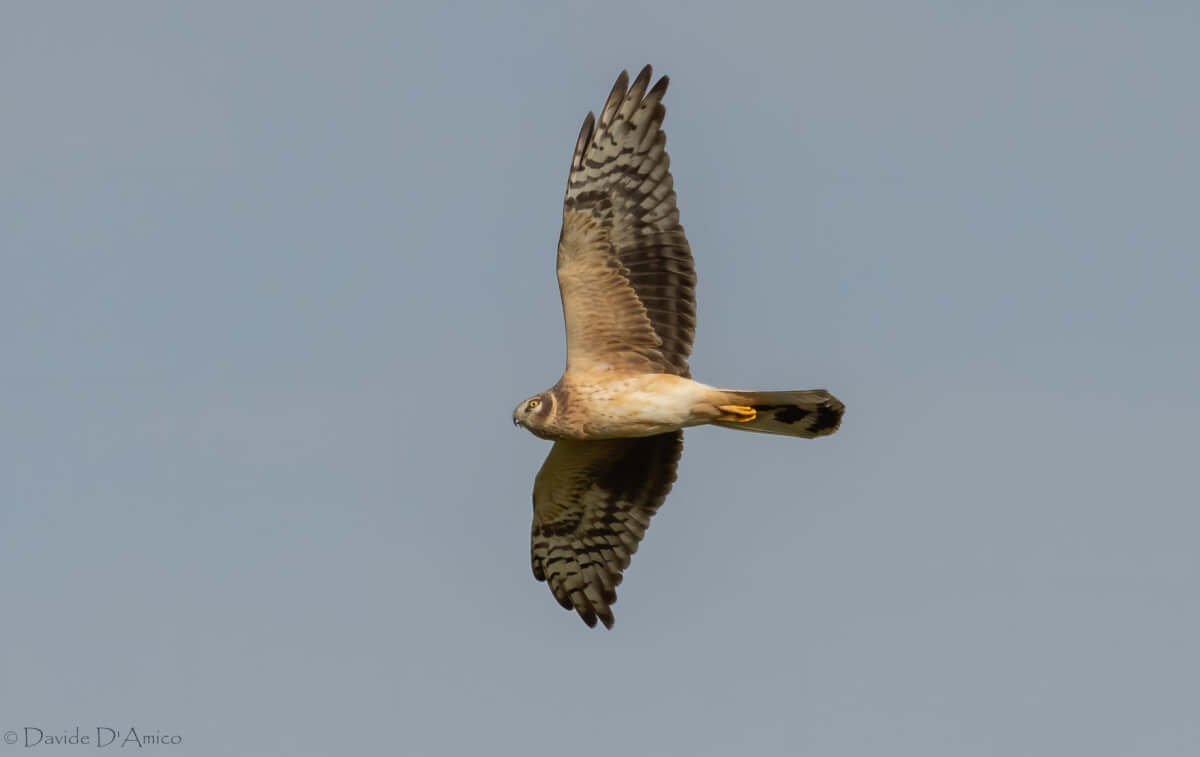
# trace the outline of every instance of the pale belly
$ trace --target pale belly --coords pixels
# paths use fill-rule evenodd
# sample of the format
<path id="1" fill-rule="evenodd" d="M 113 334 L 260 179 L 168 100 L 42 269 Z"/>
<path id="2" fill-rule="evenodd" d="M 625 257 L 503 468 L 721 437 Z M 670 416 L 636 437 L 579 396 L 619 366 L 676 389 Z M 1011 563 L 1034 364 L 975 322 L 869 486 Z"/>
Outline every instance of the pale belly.
<path id="1" fill-rule="evenodd" d="M 652 374 L 626 378 L 611 382 L 570 386 L 572 411 L 579 411 L 581 438 L 595 439 L 649 436 L 709 422 L 713 416 L 712 404 L 705 401 L 713 388 L 692 380 L 667 374 Z"/>

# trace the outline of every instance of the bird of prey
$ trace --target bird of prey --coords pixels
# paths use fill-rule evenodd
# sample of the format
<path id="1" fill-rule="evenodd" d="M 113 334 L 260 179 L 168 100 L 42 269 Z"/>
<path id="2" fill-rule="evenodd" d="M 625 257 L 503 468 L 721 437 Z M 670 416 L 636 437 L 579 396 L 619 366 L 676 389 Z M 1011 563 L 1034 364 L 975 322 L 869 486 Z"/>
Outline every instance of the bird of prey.
<path id="1" fill-rule="evenodd" d="M 590 112 L 581 126 L 571 163 L 557 254 L 557 271 L 566 330 L 566 369 L 556 385 L 516 406 L 513 423 L 555 443 L 535 479 L 533 491 L 532 570 L 538 581 L 545 581 L 562 607 L 575 610 L 587 625 L 612 627 L 615 591 L 652 518 L 675 481 L 684 428 L 708 424 L 734 429 L 808 438 L 830 435 L 838 429 L 845 406 L 825 389 L 761 392 L 720 389 L 692 380 L 688 362 L 695 330 L 695 275 L 692 254 L 680 221 L 662 126 L 668 78 L 664 75 L 650 88 L 652 68 L 647 64 L 630 86 L 627 71 L 619 75 L 597 120 Z"/>

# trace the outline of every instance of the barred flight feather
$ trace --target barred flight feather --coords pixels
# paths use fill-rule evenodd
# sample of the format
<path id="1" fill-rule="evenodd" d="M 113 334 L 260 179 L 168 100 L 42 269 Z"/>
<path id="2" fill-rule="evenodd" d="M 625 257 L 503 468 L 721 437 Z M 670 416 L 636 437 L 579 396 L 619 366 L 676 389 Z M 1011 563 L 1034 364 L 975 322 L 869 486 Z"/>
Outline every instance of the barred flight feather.
<path id="1" fill-rule="evenodd" d="M 594 367 L 596 363 L 690 376 L 689 360 L 696 324 L 694 262 L 679 216 L 662 125 L 666 110 L 661 102 L 670 80 L 664 76 L 648 91 L 652 70 L 647 65 L 630 86 L 626 71 L 617 80 L 597 121 L 592 113 L 585 118 L 577 140 L 564 203 L 564 220 L 558 259 L 560 286 L 568 328 L 568 370 Z M 612 338 L 625 329 L 624 340 Z M 622 310 L 614 315 L 614 300 Z M 633 298 L 621 297 L 625 289 Z"/>
<path id="2" fill-rule="evenodd" d="M 682 431 L 655 436 L 597 441 L 556 441 L 536 478 L 533 495 L 532 572 L 539 581 L 546 581 L 561 607 L 575 610 L 590 627 L 599 621 L 611 629 L 617 587 L 657 509 L 663 503 L 675 480 L 677 466 L 682 450 Z"/>

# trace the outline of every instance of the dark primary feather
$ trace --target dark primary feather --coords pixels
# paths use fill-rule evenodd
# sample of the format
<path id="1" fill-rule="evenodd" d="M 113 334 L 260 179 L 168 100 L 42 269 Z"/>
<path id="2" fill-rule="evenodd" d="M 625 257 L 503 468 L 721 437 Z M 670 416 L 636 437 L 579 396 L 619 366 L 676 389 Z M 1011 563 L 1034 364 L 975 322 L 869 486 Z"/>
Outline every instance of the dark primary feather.
<path id="1" fill-rule="evenodd" d="M 666 111 L 661 102 L 670 80 L 664 76 L 648 91 L 652 68 L 646 65 L 630 87 L 627 71 L 620 74 L 597 120 L 589 113 L 581 128 L 576 144 L 564 204 L 564 214 L 581 213 L 591 216 L 600 224 L 606 243 L 597 246 L 595 254 L 605 254 L 635 292 L 658 339 L 664 372 L 689 376 L 688 362 L 696 324 L 695 287 L 696 277 L 690 248 L 680 221 L 662 126 Z M 564 259 L 560 246 L 560 268 Z"/>

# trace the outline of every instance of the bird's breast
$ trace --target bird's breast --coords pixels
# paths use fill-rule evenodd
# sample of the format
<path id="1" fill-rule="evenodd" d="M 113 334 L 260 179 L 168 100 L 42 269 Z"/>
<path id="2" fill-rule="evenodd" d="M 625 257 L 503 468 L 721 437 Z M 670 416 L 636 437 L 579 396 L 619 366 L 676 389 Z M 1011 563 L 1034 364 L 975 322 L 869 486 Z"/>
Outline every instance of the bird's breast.
<path id="1" fill-rule="evenodd" d="M 676 430 L 699 422 L 692 412 L 704 386 L 688 379 L 667 374 L 642 374 L 633 377 L 595 378 L 590 381 L 577 381 L 570 384 L 569 403 L 558 409 L 562 422 L 556 425 L 571 438 L 582 439 L 624 438 L 656 435 Z"/>

